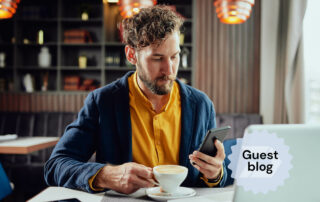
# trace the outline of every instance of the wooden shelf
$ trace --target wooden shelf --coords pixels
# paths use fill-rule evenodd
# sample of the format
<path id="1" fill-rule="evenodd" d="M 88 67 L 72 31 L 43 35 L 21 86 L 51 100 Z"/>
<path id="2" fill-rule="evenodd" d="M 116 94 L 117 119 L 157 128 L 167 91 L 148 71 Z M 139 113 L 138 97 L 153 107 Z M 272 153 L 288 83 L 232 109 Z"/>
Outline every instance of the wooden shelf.
<path id="1" fill-rule="evenodd" d="M 5 66 L 7 67 L 2 68 L 4 67 L 0 67 L 0 71 L 11 71 L 15 70 L 11 67 L 13 66 Z"/>
<path id="2" fill-rule="evenodd" d="M 184 43 L 179 46 L 183 47 L 192 47 L 192 43 Z"/>
<path id="3" fill-rule="evenodd" d="M 50 67 L 31 66 L 18 66 L 17 69 L 23 71 L 32 71 L 30 70 L 35 71 L 44 71 L 48 70 L 53 71 L 57 70 L 57 67 L 53 67 L 52 66 Z"/>
<path id="4" fill-rule="evenodd" d="M 192 68 L 190 67 L 187 68 L 179 67 L 179 71 L 177 72 L 191 72 L 192 70 Z"/>
<path id="5" fill-rule="evenodd" d="M 134 71 L 135 69 L 135 67 L 121 66 L 116 67 L 118 66 L 106 66 L 105 69 L 107 71 Z"/>
<path id="6" fill-rule="evenodd" d="M 124 47 L 125 45 L 123 43 L 119 42 L 105 42 L 104 45 L 107 46 L 119 46 Z"/>
<path id="7" fill-rule="evenodd" d="M 97 47 L 102 46 L 102 44 L 98 42 L 94 42 L 92 43 L 61 43 L 61 46 L 65 46 L 70 47 L 75 46 L 80 47 L 78 46 L 93 47 Z"/>
<path id="8" fill-rule="evenodd" d="M 187 18 L 183 21 L 186 23 L 192 23 L 193 21 L 193 19 L 191 18 Z"/>
<path id="9" fill-rule="evenodd" d="M 40 19 L 42 18 L 26 18 L 24 19 L 18 19 L 18 22 L 29 23 L 33 23 L 35 22 L 40 23 L 44 22 L 42 23 L 57 23 L 58 21 L 58 19 L 56 18 Z"/>
<path id="10" fill-rule="evenodd" d="M 17 43 L 18 46 L 34 46 L 38 47 L 47 46 L 57 46 L 58 44 L 58 42 L 49 42 L 41 44 L 35 43 L 36 42 L 31 42 L 29 43 Z"/>
<path id="11" fill-rule="evenodd" d="M 109 67 L 111 66 L 106 66 L 105 69 L 107 71 L 134 71 L 135 69 L 135 67 L 127 67 L 123 66 L 115 67 L 117 66 Z M 179 67 L 179 71 L 177 72 L 191 72 L 192 70 L 192 68 L 190 67 L 187 68 Z"/>
<path id="12" fill-rule="evenodd" d="M 13 46 L 14 44 L 15 43 L 2 42 L 0 42 L 0 46 Z"/>
<path id="13" fill-rule="evenodd" d="M 60 69 L 63 71 L 72 71 L 70 70 L 75 71 L 73 70 L 82 71 L 101 71 L 101 68 L 97 66 L 88 66 L 85 68 L 83 68 L 83 69 L 77 66 L 62 66 Z"/>
<path id="14" fill-rule="evenodd" d="M 60 21 L 64 23 L 85 23 L 83 24 L 88 23 L 102 23 L 103 21 L 103 19 L 101 18 L 96 18 L 85 20 L 83 20 L 79 18 L 61 18 Z"/>

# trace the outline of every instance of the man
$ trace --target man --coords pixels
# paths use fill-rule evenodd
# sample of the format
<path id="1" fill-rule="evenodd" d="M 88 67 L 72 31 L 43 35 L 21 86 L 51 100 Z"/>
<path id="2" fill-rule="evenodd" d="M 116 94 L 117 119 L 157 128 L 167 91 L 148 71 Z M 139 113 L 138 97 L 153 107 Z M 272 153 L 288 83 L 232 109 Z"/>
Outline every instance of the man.
<path id="1" fill-rule="evenodd" d="M 218 141 L 214 142 L 218 151 L 215 158 L 196 151 L 208 130 L 215 127 L 215 112 L 212 103 L 205 94 L 176 80 L 180 58 L 179 31 L 183 22 L 174 12 L 164 6 L 156 6 L 151 8 L 142 9 L 139 13 L 123 21 L 123 39 L 126 44 L 125 49 L 127 60 L 136 66 L 136 72 L 130 72 L 120 79 L 89 94 L 80 112 L 76 121 L 69 125 L 45 166 L 45 179 L 49 185 L 55 185 L 84 190 L 90 192 L 111 189 L 123 193 L 129 194 L 141 188 L 154 186 L 152 167 L 163 164 L 178 164 L 188 167 L 189 171 L 183 186 L 223 186 L 226 178 L 226 170 L 223 163 L 225 157 L 223 145 Z M 87 162 L 94 152 L 96 152 L 96 162 Z"/>

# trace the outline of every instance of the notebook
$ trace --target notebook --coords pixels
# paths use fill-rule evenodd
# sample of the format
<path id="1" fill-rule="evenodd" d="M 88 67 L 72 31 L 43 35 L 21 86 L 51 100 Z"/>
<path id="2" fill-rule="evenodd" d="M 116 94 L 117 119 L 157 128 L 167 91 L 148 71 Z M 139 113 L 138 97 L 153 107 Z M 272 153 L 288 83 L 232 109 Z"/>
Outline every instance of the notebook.
<path id="1" fill-rule="evenodd" d="M 284 184 L 279 186 L 273 191 L 271 190 L 266 193 L 254 193 L 251 191 L 246 191 L 243 186 L 241 186 L 237 183 L 233 200 L 235 202 L 279 202 L 285 201 L 296 202 L 301 201 L 316 202 L 320 202 L 320 125 L 294 125 L 285 124 L 281 125 L 255 125 L 249 126 L 245 131 L 250 133 L 253 131 L 266 131 L 270 133 L 275 133 L 279 138 L 283 138 L 285 143 L 289 148 L 289 152 L 292 156 L 291 163 L 292 167 L 289 171 L 289 177 L 284 180 Z"/>

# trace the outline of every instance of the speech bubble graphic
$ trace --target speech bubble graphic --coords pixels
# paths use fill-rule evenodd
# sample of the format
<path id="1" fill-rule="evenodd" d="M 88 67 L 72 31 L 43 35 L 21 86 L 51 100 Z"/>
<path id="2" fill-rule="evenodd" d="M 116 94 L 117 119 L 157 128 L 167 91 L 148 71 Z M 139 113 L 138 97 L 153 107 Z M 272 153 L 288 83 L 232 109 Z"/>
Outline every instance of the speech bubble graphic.
<path id="1" fill-rule="evenodd" d="M 243 139 L 237 139 L 237 144 L 231 147 L 232 152 L 228 157 L 230 161 L 229 167 L 232 171 L 231 177 L 237 180 L 236 181 L 237 185 L 242 186 L 247 191 L 251 191 L 254 193 L 261 193 L 265 194 L 272 190 L 275 191 L 280 186 L 284 184 L 285 179 L 289 178 L 289 171 L 292 167 L 291 161 L 292 157 L 289 152 L 289 147 L 284 142 L 283 138 L 278 138 L 275 133 L 270 133 L 265 130 L 263 131 L 253 131 L 250 133 L 246 132 Z"/>

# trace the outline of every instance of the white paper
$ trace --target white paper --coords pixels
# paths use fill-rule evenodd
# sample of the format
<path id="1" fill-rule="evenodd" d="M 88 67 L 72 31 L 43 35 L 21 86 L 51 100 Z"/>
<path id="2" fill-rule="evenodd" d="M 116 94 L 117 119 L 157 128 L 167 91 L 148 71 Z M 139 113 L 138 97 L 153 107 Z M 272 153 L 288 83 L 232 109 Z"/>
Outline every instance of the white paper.
<path id="1" fill-rule="evenodd" d="M 95 201 L 99 202 L 101 201 L 103 197 L 103 193 L 97 194 L 92 194 L 85 192 L 66 188 L 62 187 L 48 187 L 48 188 L 29 200 L 27 201 L 30 202 L 42 202 L 60 200 L 75 198 L 79 200 L 80 201 L 86 201 L 95 202 Z"/>

